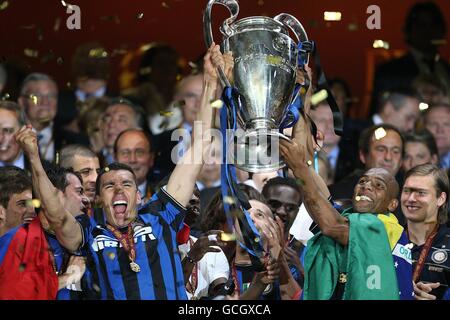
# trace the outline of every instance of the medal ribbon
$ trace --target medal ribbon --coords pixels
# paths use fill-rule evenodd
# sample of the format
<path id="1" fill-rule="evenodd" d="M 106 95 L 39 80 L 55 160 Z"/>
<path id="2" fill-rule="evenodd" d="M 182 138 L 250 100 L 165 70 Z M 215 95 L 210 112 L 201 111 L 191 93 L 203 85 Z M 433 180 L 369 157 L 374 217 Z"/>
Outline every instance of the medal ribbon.
<path id="1" fill-rule="evenodd" d="M 107 224 L 107 228 L 111 231 L 116 238 L 121 244 L 124 249 L 128 254 L 128 255 L 130 262 L 135 262 L 136 255 L 135 242 L 134 244 L 133 230 L 131 224 L 128 225 L 128 228 L 127 233 L 123 234 L 113 226 L 109 224 Z"/>
<path id="2" fill-rule="evenodd" d="M 421 251 L 418 261 L 414 270 L 413 277 L 413 281 L 415 284 L 418 280 L 422 271 L 427 257 L 433 241 L 437 233 L 439 226 L 439 224 L 437 223 L 431 234 L 428 237 Z"/>

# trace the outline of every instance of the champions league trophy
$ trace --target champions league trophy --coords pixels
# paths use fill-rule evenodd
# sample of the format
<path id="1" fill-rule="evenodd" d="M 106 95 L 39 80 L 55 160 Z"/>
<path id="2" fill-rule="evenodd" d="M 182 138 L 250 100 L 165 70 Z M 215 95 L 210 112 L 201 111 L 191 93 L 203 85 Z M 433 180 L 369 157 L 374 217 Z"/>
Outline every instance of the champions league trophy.
<path id="1" fill-rule="evenodd" d="M 234 59 L 233 78 L 231 82 L 220 68 L 218 72 L 222 83 L 225 87 L 235 87 L 239 97 L 235 97 L 236 105 L 235 111 L 241 134 L 235 134 L 233 140 L 229 140 L 230 153 L 228 155 L 229 162 L 243 170 L 256 173 L 261 172 L 275 171 L 284 166 L 284 162 L 279 157 L 279 139 L 290 139 L 280 132 L 284 123 L 289 116 L 288 110 L 290 105 L 297 97 L 298 93 L 294 93 L 296 78 L 296 71 L 299 63 L 308 64 L 308 50 L 302 48 L 308 48 L 310 43 L 302 24 L 294 17 L 288 14 L 282 13 L 273 18 L 260 16 L 247 17 L 236 21 L 239 10 L 239 6 L 237 0 L 209 0 L 203 17 L 205 41 L 208 48 L 213 43 L 213 36 L 211 22 L 211 9 L 214 4 L 224 5 L 232 15 L 222 23 L 220 30 L 223 35 L 222 49 L 224 52 L 231 51 Z M 298 38 L 294 41 L 289 35 L 289 29 Z M 229 115 L 235 112 L 229 111 Z"/>

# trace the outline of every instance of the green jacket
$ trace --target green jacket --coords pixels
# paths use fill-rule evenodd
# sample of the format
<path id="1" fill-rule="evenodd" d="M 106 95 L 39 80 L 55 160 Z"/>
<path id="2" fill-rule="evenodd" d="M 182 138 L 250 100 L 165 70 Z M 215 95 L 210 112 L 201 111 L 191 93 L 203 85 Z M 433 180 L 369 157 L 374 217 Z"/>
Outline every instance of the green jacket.
<path id="1" fill-rule="evenodd" d="M 349 238 L 348 245 L 344 247 L 332 239 L 319 233 L 309 240 L 307 252 L 305 258 L 305 281 L 303 293 L 303 300 L 327 300 L 331 298 L 335 289 L 341 274 L 345 274 L 341 279 L 346 279 L 343 300 L 399 300 L 399 293 L 395 269 L 391 251 L 391 246 L 385 226 L 386 222 L 379 219 L 377 215 L 368 213 L 363 214 L 351 213 L 351 209 L 341 214 L 349 220 Z"/>

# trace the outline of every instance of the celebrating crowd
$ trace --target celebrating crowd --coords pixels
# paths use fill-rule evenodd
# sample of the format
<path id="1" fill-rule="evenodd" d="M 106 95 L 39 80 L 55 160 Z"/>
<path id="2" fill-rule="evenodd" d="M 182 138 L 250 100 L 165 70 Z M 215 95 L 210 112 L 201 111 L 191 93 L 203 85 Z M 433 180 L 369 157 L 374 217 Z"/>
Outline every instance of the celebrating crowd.
<path id="1" fill-rule="evenodd" d="M 142 57 L 138 86 L 115 96 L 108 89 L 108 58 L 88 54 L 101 46 L 96 43 L 83 44 L 77 51 L 73 60 L 76 88 L 61 91 L 51 76 L 43 73 L 30 73 L 23 81 L 16 101 L 0 100 L 0 299 L 90 300 L 94 299 L 171 300 L 200 299 L 283 300 L 334 299 L 421 300 L 450 299 L 450 233 L 448 219 L 450 152 L 450 65 L 441 59 L 430 39 L 445 37 L 445 23 L 438 8 L 429 1 L 412 7 L 405 26 L 410 53 L 377 68 L 374 84 L 374 107 L 370 119 L 358 120 L 346 117 L 342 136 L 335 135 L 332 110 L 325 100 L 312 105 L 315 89 L 313 71 L 307 66 L 297 69 L 297 83 L 303 87 L 301 115 L 288 135 L 291 140 L 280 140 L 280 155 L 286 164 L 286 170 L 252 174 L 236 168 L 235 184 L 240 200 L 223 195 L 223 186 L 227 183 L 221 174 L 221 144 L 210 130 L 221 127 L 217 110 L 228 107 L 219 102 L 224 88 L 220 81 L 218 69 L 229 75 L 233 72 L 233 56 L 213 44 L 196 64 L 193 72 L 177 82 L 177 52 L 168 45 L 153 46 Z M 344 81 L 336 80 L 329 84 L 343 114 L 349 114 L 350 93 Z M 248 238 L 256 238 L 263 251 L 255 252 L 248 245 Z M 0 94 L 8 75 L 0 66 Z M 427 22 L 434 34 L 420 32 Z"/>

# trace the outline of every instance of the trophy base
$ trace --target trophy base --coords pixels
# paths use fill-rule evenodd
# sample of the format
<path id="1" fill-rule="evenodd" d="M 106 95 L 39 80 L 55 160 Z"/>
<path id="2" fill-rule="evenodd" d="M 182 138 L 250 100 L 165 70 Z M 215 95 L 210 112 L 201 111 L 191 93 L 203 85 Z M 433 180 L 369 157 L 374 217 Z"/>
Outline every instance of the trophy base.
<path id="1" fill-rule="evenodd" d="M 249 172 L 256 173 L 264 173 L 274 171 L 284 167 L 285 163 L 281 158 L 279 151 L 279 139 L 291 140 L 288 137 L 276 130 L 264 129 L 247 130 L 241 137 L 235 137 L 233 147 L 230 151 L 229 156 L 229 162 L 234 165 L 239 169 Z"/>

